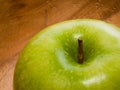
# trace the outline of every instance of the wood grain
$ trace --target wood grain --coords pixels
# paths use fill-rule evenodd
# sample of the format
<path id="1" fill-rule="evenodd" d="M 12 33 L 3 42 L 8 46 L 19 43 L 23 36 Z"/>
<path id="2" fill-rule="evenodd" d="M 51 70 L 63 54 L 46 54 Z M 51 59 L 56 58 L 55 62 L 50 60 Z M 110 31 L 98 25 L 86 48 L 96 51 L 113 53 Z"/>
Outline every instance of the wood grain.
<path id="1" fill-rule="evenodd" d="M 118 0 L 0 0 L 0 90 L 11 90 L 13 89 L 12 85 L 13 79 L 13 75 L 16 62 L 20 52 L 28 41 L 38 32 L 44 28 L 50 25 L 61 21 L 74 19 L 83 18 L 89 18 L 98 19 L 109 22 L 116 25 L 120 27 L 120 1 Z"/>

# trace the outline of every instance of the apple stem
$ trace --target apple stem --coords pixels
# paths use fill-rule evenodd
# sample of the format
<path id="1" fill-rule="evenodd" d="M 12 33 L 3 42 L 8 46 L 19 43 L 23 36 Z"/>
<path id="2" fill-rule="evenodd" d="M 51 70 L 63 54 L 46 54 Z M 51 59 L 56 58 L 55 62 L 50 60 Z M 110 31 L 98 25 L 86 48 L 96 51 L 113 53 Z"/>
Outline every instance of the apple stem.
<path id="1" fill-rule="evenodd" d="M 79 39 L 78 38 L 78 43 L 79 47 L 78 45 L 79 51 L 79 58 L 78 63 L 83 64 L 84 60 L 83 49 L 83 40 Z"/>

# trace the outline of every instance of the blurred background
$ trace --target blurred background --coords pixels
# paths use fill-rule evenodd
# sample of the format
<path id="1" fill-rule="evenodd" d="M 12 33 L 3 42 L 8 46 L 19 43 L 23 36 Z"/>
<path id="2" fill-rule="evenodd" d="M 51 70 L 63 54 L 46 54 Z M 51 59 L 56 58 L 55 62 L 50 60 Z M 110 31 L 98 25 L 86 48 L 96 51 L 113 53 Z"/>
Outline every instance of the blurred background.
<path id="1" fill-rule="evenodd" d="M 13 83 L 12 85 L 13 79 L 13 75 L 16 62 L 19 55 L 19 54 L 25 45 L 36 33 L 40 31 L 44 28 L 55 23 L 60 22 L 65 20 L 78 19 L 85 18 L 98 19 L 111 23 L 120 27 L 120 0 L 0 0 L 0 90 L 13 90 Z"/>

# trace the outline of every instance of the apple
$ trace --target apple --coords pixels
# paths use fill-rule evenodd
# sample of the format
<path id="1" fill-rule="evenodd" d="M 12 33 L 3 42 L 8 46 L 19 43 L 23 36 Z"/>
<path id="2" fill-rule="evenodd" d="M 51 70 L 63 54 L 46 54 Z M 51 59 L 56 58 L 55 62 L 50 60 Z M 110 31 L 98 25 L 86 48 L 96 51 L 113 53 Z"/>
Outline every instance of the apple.
<path id="1" fill-rule="evenodd" d="M 14 76 L 14 90 L 120 90 L 120 29 L 117 27 L 113 25 L 103 21 L 91 19 L 78 19 L 76 20 L 71 20 L 62 22 L 48 27 L 43 30 L 30 40 L 30 41 L 25 47 L 21 53 L 18 61 L 16 65 Z"/>

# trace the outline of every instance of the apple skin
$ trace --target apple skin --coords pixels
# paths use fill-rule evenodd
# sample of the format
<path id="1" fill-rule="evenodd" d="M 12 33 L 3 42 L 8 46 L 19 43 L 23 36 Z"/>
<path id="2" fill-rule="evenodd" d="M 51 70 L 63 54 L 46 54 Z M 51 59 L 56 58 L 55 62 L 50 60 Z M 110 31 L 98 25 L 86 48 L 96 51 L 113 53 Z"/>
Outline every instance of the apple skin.
<path id="1" fill-rule="evenodd" d="M 23 50 L 20 56 L 15 69 L 14 78 L 14 90 L 120 90 L 120 30 L 119 28 L 115 26 L 102 21 L 90 19 L 79 19 L 77 20 L 71 20 L 62 22 L 51 26 L 46 28 L 39 33 L 34 37 L 33 37 Z M 84 63 L 82 64 L 78 63 L 78 54 L 79 56 L 78 49 L 78 37 L 82 37 L 83 42 L 84 58 Z"/>

